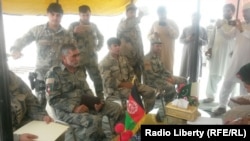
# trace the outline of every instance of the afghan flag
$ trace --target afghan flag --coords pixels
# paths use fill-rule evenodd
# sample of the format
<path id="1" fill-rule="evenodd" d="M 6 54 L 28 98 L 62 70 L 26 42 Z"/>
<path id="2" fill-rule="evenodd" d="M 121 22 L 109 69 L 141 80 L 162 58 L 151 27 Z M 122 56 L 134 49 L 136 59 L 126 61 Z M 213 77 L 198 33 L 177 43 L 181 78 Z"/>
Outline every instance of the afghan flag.
<path id="1" fill-rule="evenodd" d="M 141 98 L 137 91 L 137 89 L 136 85 L 133 85 L 130 96 L 129 97 L 127 104 L 127 110 L 125 118 L 125 130 L 129 130 L 133 132 L 134 135 L 138 130 L 140 128 L 141 124 L 144 120 L 146 114 L 145 113 L 144 106 L 143 106 Z"/>

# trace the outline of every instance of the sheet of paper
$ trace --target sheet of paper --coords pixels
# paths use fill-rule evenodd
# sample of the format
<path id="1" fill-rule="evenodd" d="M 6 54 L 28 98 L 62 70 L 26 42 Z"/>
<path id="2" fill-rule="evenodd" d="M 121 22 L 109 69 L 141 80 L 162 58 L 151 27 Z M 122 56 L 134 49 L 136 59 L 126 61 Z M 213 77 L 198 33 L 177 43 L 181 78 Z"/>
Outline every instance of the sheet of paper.
<path id="1" fill-rule="evenodd" d="M 221 125 L 222 123 L 222 119 L 221 118 L 217 118 L 205 117 L 198 117 L 195 121 L 191 122 L 192 121 L 188 121 L 187 124 L 194 125 Z"/>
<path id="2" fill-rule="evenodd" d="M 69 127 L 69 126 L 53 122 L 48 124 L 45 123 L 47 122 L 41 121 L 32 121 L 28 123 L 14 132 L 15 133 L 17 134 L 28 133 L 34 134 L 38 136 L 38 139 L 35 141 L 54 141 L 64 133 Z"/>

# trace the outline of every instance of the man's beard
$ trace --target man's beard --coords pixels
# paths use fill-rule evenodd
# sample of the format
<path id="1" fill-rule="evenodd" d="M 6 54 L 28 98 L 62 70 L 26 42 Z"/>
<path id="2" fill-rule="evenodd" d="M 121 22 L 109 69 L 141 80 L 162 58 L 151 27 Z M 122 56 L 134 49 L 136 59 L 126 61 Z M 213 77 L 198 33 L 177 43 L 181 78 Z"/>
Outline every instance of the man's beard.
<path id="1" fill-rule="evenodd" d="M 80 66 L 80 64 L 78 63 L 73 63 L 75 64 L 70 64 L 70 66 L 76 68 Z"/>

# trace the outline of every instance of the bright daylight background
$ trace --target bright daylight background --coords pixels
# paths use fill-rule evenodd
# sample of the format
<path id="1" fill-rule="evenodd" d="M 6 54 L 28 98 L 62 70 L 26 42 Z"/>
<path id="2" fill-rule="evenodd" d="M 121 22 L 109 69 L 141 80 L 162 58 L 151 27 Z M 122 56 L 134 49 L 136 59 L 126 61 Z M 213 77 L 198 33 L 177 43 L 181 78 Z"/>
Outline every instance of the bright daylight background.
<path id="1" fill-rule="evenodd" d="M 158 6 L 162 5 L 166 6 L 167 10 L 167 14 L 168 18 L 174 20 L 177 24 L 181 35 L 183 28 L 191 24 L 191 17 L 192 13 L 196 11 L 197 7 L 197 0 L 137 0 L 136 5 L 148 13 L 142 20 L 140 24 L 144 46 L 144 50 L 145 54 L 149 52 L 149 42 L 147 36 L 153 22 L 157 19 L 156 10 Z M 36 25 L 43 24 L 47 22 L 47 16 L 39 16 L 17 15 L 3 15 L 5 36 L 6 52 L 9 53 L 9 49 L 13 44 L 16 39 L 20 37 L 25 33 L 31 28 Z M 107 51 L 106 41 L 109 37 L 116 36 L 116 30 L 119 22 L 121 18 L 125 16 L 125 13 L 117 16 L 102 17 L 96 16 L 92 16 L 91 19 L 92 22 L 96 23 L 99 29 L 105 37 L 105 42 L 103 48 L 98 52 L 99 62 L 107 54 L 108 50 Z M 200 0 L 200 5 L 201 20 L 200 25 L 206 28 L 210 23 L 210 19 L 217 19 L 222 17 L 222 7 L 226 0 Z M 36 51 L 36 47 L 34 42 L 22 50 L 23 57 L 17 60 L 13 60 L 10 56 L 8 59 L 9 69 L 21 68 L 19 70 L 23 68 L 31 68 L 27 71 L 31 71 L 35 65 Z M 175 52 L 175 59 L 174 74 L 178 76 L 180 65 L 180 61 L 182 53 L 182 44 L 180 44 L 179 37 L 176 41 Z M 78 15 L 64 15 L 61 23 L 63 27 L 68 28 L 69 24 L 75 21 L 78 21 L 79 19 Z M 29 84 L 27 77 L 29 73 L 21 70 L 18 74 Z M 206 78 L 207 73 L 206 71 L 207 67 L 204 68 L 203 78 Z M 92 83 L 88 77 L 89 84 L 93 87 Z M 204 88 L 203 93 L 204 95 Z"/>

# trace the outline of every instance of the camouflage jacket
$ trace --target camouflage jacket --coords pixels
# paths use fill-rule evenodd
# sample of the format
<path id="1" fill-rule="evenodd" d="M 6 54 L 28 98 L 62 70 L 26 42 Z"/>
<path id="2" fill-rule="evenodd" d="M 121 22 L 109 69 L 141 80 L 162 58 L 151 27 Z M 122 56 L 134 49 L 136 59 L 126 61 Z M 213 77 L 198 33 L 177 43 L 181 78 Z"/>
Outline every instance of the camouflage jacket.
<path id="1" fill-rule="evenodd" d="M 71 38 L 68 32 L 62 27 L 61 27 L 56 31 L 54 31 L 48 28 L 48 24 L 42 24 L 44 25 L 39 25 L 34 27 L 27 32 L 24 36 L 16 40 L 16 41 L 12 47 L 11 46 L 11 51 L 20 51 L 26 46 L 31 43 L 31 42 L 36 41 L 37 48 L 37 52 L 36 69 L 40 71 L 42 76 L 44 76 L 49 69 L 53 66 L 55 65 L 59 65 L 60 61 L 59 55 L 61 46 L 65 43 L 71 42 L 75 42 L 74 41 L 72 37 Z"/>
<path id="2" fill-rule="evenodd" d="M 112 95 L 114 95 L 118 94 L 119 90 L 118 86 L 119 86 L 121 82 L 126 82 L 131 81 L 131 83 L 134 76 L 134 72 L 133 69 L 127 60 L 127 58 L 123 56 L 119 56 L 118 60 L 111 56 L 110 52 L 99 64 L 100 72 L 102 76 L 104 86 L 104 90 L 105 94 Z"/>
<path id="3" fill-rule="evenodd" d="M 39 103 L 36 97 L 33 95 L 31 90 L 23 80 L 15 74 L 13 72 L 9 71 L 9 89 L 11 104 L 12 120 L 13 128 L 14 130 L 18 128 L 23 125 L 29 121 L 34 120 L 43 120 L 43 117 L 48 114 L 47 113 L 42 107 Z"/>
<path id="4" fill-rule="evenodd" d="M 60 64 L 62 65 L 52 67 L 47 73 L 45 78 L 46 82 L 46 92 L 48 96 L 48 101 L 50 105 L 54 108 L 55 112 L 59 111 L 63 111 L 68 113 L 72 113 L 75 107 L 80 105 L 82 95 L 94 95 L 89 87 L 89 86 L 86 81 L 86 74 L 84 68 L 80 67 L 78 68 L 76 72 L 73 73 L 69 72 L 63 64 Z"/>
<path id="5" fill-rule="evenodd" d="M 123 19 L 121 20 L 118 26 L 117 33 L 117 37 L 121 39 L 123 38 L 127 42 L 131 43 L 133 50 L 136 54 L 134 56 L 136 60 L 132 60 L 135 61 L 139 61 L 139 64 L 142 63 L 144 54 L 143 43 L 142 44 L 141 31 L 139 26 L 140 20 L 140 18 L 136 17 L 137 18 L 133 18 L 127 19 L 129 18 Z M 132 54 L 126 52 L 131 50 L 120 49 L 122 50 L 121 54 L 123 55 Z M 128 57 L 132 57 L 130 56 L 125 56 Z M 123 45 L 122 46 L 123 48 Z"/>
<path id="6" fill-rule="evenodd" d="M 160 88 L 166 85 L 167 80 L 167 77 L 171 76 L 171 73 L 165 70 L 161 61 L 160 60 L 159 56 L 156 55 L 151 52 L 149 52 L 144 58 L 144 80 L 145 84 L 155 88 Z"/>
<path id="7" fill-rule="evenodd" d="M 84 25 L 88 29 L 85 32 L 80 35 L 78 34 L 74 34 L 73 32 L 75 27 L 82 24 L 79 22 L 73 22 L 69 27 L 69 31 L 71 35 L 72 36 L 76 39 L 78 46 L 79 49 L 81 53 L 85 53 L 87 54 L 93 52 L 99 51 L 102 47 L 103 46 L 104 38 L 103 36 L 97 27 L 96 24 L 92 23 L 91 23 L 88 25 Z"/>

